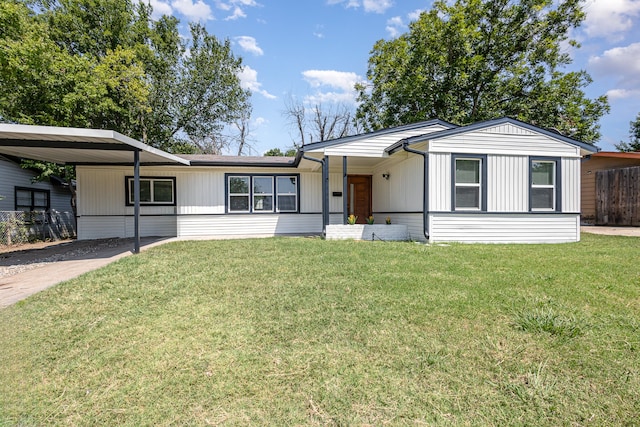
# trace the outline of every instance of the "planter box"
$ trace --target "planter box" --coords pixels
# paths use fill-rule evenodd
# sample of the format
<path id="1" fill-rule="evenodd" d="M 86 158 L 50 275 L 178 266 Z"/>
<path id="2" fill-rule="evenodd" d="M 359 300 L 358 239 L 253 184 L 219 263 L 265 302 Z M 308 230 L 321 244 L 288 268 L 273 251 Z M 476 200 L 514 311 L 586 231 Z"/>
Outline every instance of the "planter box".
<path id="1" fill-rule="evenodd" d="M 407 225 L 393 224 L 374 224 L 370 225 L 366 224 L 342 225 L 333 224 L 326 227 L 326 239 L 343 239 L 366 240 L 376 240 L 378 239 L 388 241 L 402 241 L 409 240 L 409 234 Z"/>

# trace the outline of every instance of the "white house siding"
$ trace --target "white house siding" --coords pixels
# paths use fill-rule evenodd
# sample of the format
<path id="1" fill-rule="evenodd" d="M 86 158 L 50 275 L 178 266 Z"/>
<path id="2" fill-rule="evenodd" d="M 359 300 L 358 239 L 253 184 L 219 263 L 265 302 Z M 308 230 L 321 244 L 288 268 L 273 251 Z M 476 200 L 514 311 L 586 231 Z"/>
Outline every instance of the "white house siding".
<path id="1" fill-rule="evenodd" d="M 416 155 L 408 155 L 399 161 L 393 162 L 389 161 L 382 164 L 376 168 L 373 174 L 372 187 L 373 187 L 372 198 L 372 207 L 374 212 L 417 212 L 422 211 L 423 205 L 423 192 L 424 184 L 423 165 L 424 165 L 422 156 Z M 389 180 L 382 177 L 382 173 L 389 173 Z"/>
<path id="2" fill-rule="evenodd" d="M 447 137 L 430 141 L 429 152 L 481 154 L 487 154 L 533 156 L 581 157 L 579 147 L 530 131 L 512 124 L 506 124 L 490 128 Z"/>
<path id="3" fill-rule="evenodd" d="M 39 182 L 33 183 L 32 178 L 36 175 L 32 171 L 22 168 L 14 162 L 6 160 L 0 157 L 0 196 L 4 196 L 0 203 L 0 211 L 11 211 L 15 210 L 15 187 L 21 187 L 44 190 L 50 190 L 50 208 L 62 212 L 71 212 L 71 194 L 67 189 L 55 186 L 47 182 Z"/>
<path id="4" fill-rule="evenodd" d="M 177 236 L 182 237 L 205 236 L 267 236 L 283 234 L 305 234 L 320 233 L 322 229 L 322 214 L 229 214 L 231 215 L 185 215 L 177 217 Z"/>
<path id="5" fill-rule="evenodd" d="M 513 156 L 493 155 L 487 157 L 487 210 L 490 212 L 524 212 L 528 211 L 528 205 L 529 193 L 528 195 L 529 168 L 528 157 L 524 156 Z"/>
<path id="6" fill-rule="evenodd" d="M 429 156 L 429 211 L 451 211 L 451 155 L 448 153 L 430 153 Z"/>
<path id="7" fill-rule="evenodd" d="M 563 158 L 561 164 L 562 178 L 561 176 L 562 188 L 562 201 L 561 206 L 563 212 L 571 212 L 578 213 L 580 212 L 581 190 L 581 183 L 580 179 L 581 175 L 581 160 L 576 158 Z"/>
<path id="8" fill-rule="evenodd" d="M 307 172 L 289 168 L 251 168 L 169 167 L 148 167 L 142 166 L 140 176 L 163 176 L 176 178 L 176 206 L 141 206 L 140 231 L 141 236 L 182 236 L 303 234 L 321 232 L 322 224 L 321 212 L 322 208 L 321 174 L 317 172 Z M 133 167 L 77 166 L 78 186 L 78 239 L 87 239 L 114 237 L 133 237 L 133 219 L 134 207 L 125 205 L 125 176 L 133 175 Z M 247 215 L 225 214 L 225 173 L 300 174 L 300 214 L 257 214 Z M 342 223 L 341 215 L 332 215 L 331 220 L 337 223 Z M 332 174 L 332 180 L 337 183 L 339 174 Z"/>
<path id="9" fill-rule="evenodd" d="M 485 243 L 556 243 L 575 242 L 580 240 L 579 215 L 557 214 L 543 214 L 537 215 L 525 214 L 519 215 L 483 214 L 479 215 L 467 214 L 430 214 L 429 219 L 431 233 L 430 241 L 435 242 L 452 241 L 470 243 L 480 242 Z"/>

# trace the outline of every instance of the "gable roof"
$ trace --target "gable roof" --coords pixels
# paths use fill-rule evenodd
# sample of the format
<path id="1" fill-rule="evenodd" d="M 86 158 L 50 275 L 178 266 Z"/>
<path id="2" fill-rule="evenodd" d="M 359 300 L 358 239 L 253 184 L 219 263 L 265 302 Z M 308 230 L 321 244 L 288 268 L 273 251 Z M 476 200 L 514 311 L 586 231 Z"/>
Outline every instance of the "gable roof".
<path id="1" fill-rule="evenodd" d="M 559 133 L 545 129 L 508 117 L 505 117 L 496 119 L 479 122 L 455 128 L 418 136 L 407 138 L 396 143 L 385 150 L 390 154 L 400 151 L 405 143 L 409 145 L 430 140 L 434 140 L 484 129 L 504 124 L 510 124 L 521 127 L 528 130 L 578 147 L 587 151 L 594 153 L 600 150 L 598 147 L 566 136 Z"/>
<path id="2" fill-rule="evenodd" d="M 323 148 L 351 143 L 352 142 L 361 141 L 366 139 L 379 137 L 389 135 L 395 133 L 399 133 L 437 125 L 444 127 L 448 129 L 457 128 L 457 125 L 438 119 L 430 119 L 432 120 L 423 121 L 395 127 L 382 129 L 377 131 L 344 137 L 326 141 L 323 141 L 307 144 L 301 147 L 300 151 L 306 152 Z"/>

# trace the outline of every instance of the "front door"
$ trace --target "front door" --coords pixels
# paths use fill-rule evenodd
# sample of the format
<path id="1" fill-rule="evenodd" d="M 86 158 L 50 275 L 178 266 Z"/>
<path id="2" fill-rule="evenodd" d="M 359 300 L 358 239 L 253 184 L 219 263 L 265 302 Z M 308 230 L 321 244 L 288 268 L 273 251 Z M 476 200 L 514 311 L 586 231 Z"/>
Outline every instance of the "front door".
<path id="1" fill-rule="evenodd" d="M 366 218 L 372 214 L 372 199 L 371 195 L 372 189 L 372 180 L 370 175 L 348 175 L 347 180 L 348 193 L 347 194 L 347 210 L 349 214 L 357 216 L 357 223 L 363 224 L 366 223 Z"/>

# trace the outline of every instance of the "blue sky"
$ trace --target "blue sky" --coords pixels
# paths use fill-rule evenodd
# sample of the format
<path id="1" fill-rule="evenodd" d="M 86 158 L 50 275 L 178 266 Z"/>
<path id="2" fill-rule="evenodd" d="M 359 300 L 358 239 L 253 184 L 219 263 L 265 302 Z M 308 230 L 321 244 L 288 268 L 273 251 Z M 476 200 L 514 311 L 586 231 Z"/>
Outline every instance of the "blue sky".
<path id="1" fill-rule="evenodd" d="M 170 14 L 179 18 L 187 35 L 186 24 L 191 21 L 198 21 L 219 38 L 231 40 L 235 54 L 242 57 L 245 68 L 241 77 L 244 86 L 252 91 L 251 154 L 258 155 L 271 148 L 278 147 L 284 149 L 291 146 L 294 133 L 283 114 L 287 100 L 294 99 L 313 105 L 319 102 L 328 107 L 334 102 L 355 105 L 354 83 L 365 80 L 369 53 L 378 39 L 389 39 L 407 31 L 407 24 L 416 18 L 420 11 L 430 9 L 432 1 L 421 0 L 150 0 L 156 14 Z M 601 120 L 602 139 L 597 145 L 604 150 L 615 150 L 613 144 L 628 140 L 629 123 L 640 111 L 640 0 L 585 0 L 586 21 L 571 36 L 581 43 L 581 49 L 570 49 L 574 63 L 565 71 L 586 69 L 594 80 L 586 91 L 591 99 L 607 93 L 612 112 Z"/>

